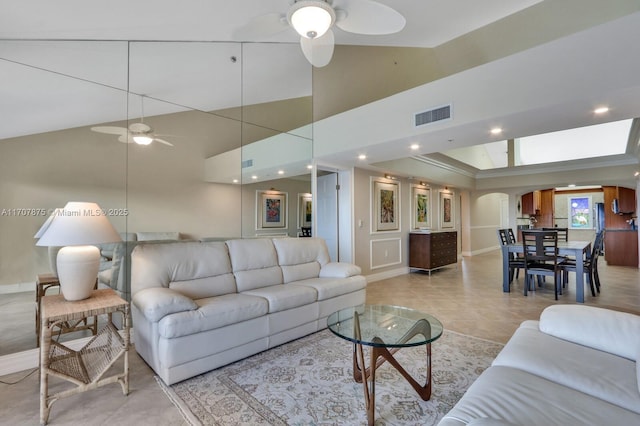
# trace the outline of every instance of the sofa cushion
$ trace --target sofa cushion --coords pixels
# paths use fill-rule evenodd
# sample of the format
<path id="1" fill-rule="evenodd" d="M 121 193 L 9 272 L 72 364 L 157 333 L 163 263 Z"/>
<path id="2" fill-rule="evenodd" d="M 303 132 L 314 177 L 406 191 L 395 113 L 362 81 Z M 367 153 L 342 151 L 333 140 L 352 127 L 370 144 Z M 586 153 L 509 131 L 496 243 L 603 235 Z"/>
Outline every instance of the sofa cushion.
<path id="1" fill-rule="evenodd" d="M 311 278 L 316 278 L 319 276 L 320 268 L 320 264 L 314 260 L 313 262 L 294 265 L 282 266 L 280 267 L 282 271 L 283 281 L 285 283 L 295 282 Z"/>
<path id="2" fill-rule="evenodd" d="M 208 297 L 237 292 L 235 284 L 231 278 L 231 267 L 226 244 L 219 242 L 210 242 L 206 243 L 194 242 L 172 243 L 157 243 L 151 244 L 143 243 L 134 248 L 132 254 L 132 285 L 134 292 L 150 287 L 169 287 L 186 294 L 201 297 Z"/>
<path id="3" fill-rule="evenodd" d="M 241 293 L 244 294 L 262 297 L 268 301 L 269 307 L 269 313 L 282 311 L 294 308 L 313 303 L 317 300 L 317 293 L 315 289 L 307 286 L 300 286 L 296 284 L 283 284 L 266 287 L 262 287 Z"/>
<path id="4" fill-rule="evenodd" d="M 278 265 L 277 255 L 271 239 L 238 239 L 226 241 L 228 248 L 233 272 L 236 279 L 236 284 L 239 292 L 283 283 L 282 271 Z"/>
<path id="5" fill-rule="evenodd" d="M 135 294 L 133 299 L 133 303 L 144 316 L 148 320 L 155 323 L 167 315 L 179 312 L 195 310 L 199 307 L 192 299 L 185 296 L 170 289 L 164 288 L 147 288 Z"/>
<path id="6" fill-rule="evenodd" d="M 314 278 L 296 282 L 295 285 L 307 286 L 315 289 L 317 293 L 317 300 L 326 300 L 366 288 L 366 279 L 362 276 L 355 276 L 357 277 L 341 278 Z"/>
<path id="7" fill-rule="evenodd" d="M 596 307 L 581 305 L 555 305 L 545 308 L 540 317 L 540 330 L 547 334 L 566 340 L 621 356 L 635 361 L 638 349 L 640 349 L 640 316 Z"/>
<path id="8" fill-rule="evenodd" d="M 625 425 L 638 424 L 640 418 L 638 414 L 581 392 L 566 387 L 521 370 L 503 366 L 492 366 L 481 374 L 449 413 L 441 421 L 440 425 L 459 424 L 468 424 L 474 419 L 487 417 L 521 425 L 576 425 Z"/>
<path id="9" fill-rule="evenodd" d="M 280 266 L 285 266 L 303 264 L 313 262 L 317 262 L 322 266 L 328 263 L 330 260 L 328 249 L 324 240 L 319 238 L 278 238 L 273 240 L 273 244 L 277 252 L 278 262 Z"/>
<path id="10" fill-rule="evenodd" d="M 196 300 L 198 308 L 187 312 L 181 312 L 166 316 L 159 322 L 158 329 L 160 336 L 167 338 L 174 338 L 214 329 L 266 315 L 268 311 L 268 303 L 264 298 L 234 293 L 221 296 Z"/>
<path id="11" fill-rule="evenodd" d="M 622 407 L 640 414 L 640 395 L 636 378 L 636 367 L 635 362 L 619 356 L 557 338 L 528 327 L 519 327 L 494 361 L 492 365 L 516 368 Z"/>

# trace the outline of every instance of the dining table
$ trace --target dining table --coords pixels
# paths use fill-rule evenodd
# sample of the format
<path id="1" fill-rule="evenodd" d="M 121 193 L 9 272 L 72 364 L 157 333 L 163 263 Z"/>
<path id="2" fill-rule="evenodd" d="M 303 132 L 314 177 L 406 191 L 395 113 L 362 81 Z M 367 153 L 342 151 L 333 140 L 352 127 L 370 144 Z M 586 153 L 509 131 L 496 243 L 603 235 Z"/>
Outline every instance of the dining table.
<path id="1" fill-rule="evenodd" d="M 584 286 L 585 282 L 584 277 L 584 260 L 590 257 L 591 253 L 591 241 L 557 241 L 558 253 L 561 256 L 570 256 L 575 257 L 576 263 L 576 302 L 580 303 L 584 303 Z M 518 243 L 506 244 L 502 246 L 503 274 L 503 292 L 510 292 L 509 271 L 509 259 L 510 253 L 524 253 L 524 248 L 522 242 Z"/>

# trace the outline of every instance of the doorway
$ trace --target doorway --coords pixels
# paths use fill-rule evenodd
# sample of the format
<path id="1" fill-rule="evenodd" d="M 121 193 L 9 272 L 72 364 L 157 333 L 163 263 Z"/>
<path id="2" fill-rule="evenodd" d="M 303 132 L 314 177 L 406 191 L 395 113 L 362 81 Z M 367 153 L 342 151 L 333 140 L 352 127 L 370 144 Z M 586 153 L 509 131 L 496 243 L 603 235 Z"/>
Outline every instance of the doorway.
<path id="1" fill-rule="evenodd" d="M 352 207 L 351 192 L 352 184 L 351 179 L 352 173 L 347 170 L 338 170 L 327 167 L 317 166 L 315 175 L 313 192 L 314 200 L 313 204 L 314 208 L 313 222 L 314 236 L 325 239 L 330 255 L 331 261 L 352 262 L 352 237 L 351 216 Z"/>

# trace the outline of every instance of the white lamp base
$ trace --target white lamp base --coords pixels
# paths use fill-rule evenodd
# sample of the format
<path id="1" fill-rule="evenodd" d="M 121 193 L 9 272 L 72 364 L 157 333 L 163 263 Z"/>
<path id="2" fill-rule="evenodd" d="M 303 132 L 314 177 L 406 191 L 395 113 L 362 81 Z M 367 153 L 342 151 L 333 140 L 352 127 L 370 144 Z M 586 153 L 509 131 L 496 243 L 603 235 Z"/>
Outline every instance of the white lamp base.
<path id="1" fill-rule="evenodd" d="M 87 246 L 70 246 L 64 247 L 58 252 L 57 261 L 57 271 L 62 294 L 66 300 L 71 301 L 83 300 L 90 296 L 94 288 L 99 268 L 100 254 L 99 249 L 95 246 L 85 245 Z"/>

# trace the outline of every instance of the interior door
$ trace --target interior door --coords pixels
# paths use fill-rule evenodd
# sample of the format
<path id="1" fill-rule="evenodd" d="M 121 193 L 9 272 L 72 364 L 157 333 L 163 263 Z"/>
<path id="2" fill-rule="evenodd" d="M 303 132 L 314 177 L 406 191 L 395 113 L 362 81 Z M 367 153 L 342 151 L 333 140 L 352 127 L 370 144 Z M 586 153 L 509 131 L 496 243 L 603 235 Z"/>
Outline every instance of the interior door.
<path id="1" fill-rule="evenodd" d="M 319 172 L 317 177 L 316 202 L 317 203 L 316 210 L 317 217 L 315 222 L 316 226 L 315 232 L 318 237 L 323 238 L 326 242 L 328 247 L 331 260 L 336 261 L 340 260 L 339 253 L 339 224 L 338 185 L 338 174 L 334 172 Z"/>

